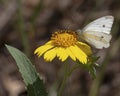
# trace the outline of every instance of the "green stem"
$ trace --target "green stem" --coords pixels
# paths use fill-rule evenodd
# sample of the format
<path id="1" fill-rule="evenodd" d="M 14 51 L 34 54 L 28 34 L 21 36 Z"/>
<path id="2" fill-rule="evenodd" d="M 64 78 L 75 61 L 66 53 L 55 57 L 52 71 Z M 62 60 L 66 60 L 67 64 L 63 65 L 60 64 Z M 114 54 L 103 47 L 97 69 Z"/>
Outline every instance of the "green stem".
<path id="1" fill-rule="evenodd" d="M 69 72 L 68 76 L 70 76 L 73 72 L 74 71 L 81 66 L 80 65 L 80 64 L 75 63 L 77 64 L 73 65 Z"/>
<path id="2" fill-rule="evenodd" d="M 43 6 L 43 0 L 40 0 L 35 8 L 31 17 L 31 22 L 34 23 L 35 23 L 36 20 Z"/>
<path id="3" fill-rule="evenodd" d="M 22 42 L 24 48 L 24 52 L 29 56 L 30 54 L 29 47 L 28 40 L 25 28 L 24 25 L 25 27 L 24 22 L 24 20 L 22 12 L 22 1 L 21 0 L 17 0 L 18 8 L 17 15 L 18 13 L 18 26 L 20 34 L 21 34 Z"/>
<path id="4" fill-rule="evenodd" d="M 64 77 L 61 85 L 59 89 L 58 94 L 57 96 L 62 96 L 62 93 L 65 87 L 66 82 L 68 77 L 68 68 L 69 70 L 68 66 L 68 62 L 65 62 L 64 69 Z"/>
<path id="5" fill-rule="evenodd" d="M 99 88 L 100 85 L 104 76 L 105 69 L 110 58 L 109 56 L 110 55 L 106 56 L 105 60 L 102 65 L 104 66 L 101 67 L 101 71 L 97 77 L 94 81 L 91 88 L 89 96 L 97 96 L 97 95 Z"/>
<path id="6" fill-rule="evenodd" d="M 116 41 L 113 46 L 114 47 L 110 47 L 112 48 L 107 52 L 106 57 L 103 62 L 101 68 L 101 70 L 99 74 L 93 83 L 90 91 L 89 96 L 97 96 L 98 95 L 98 91 L 103 78 L 104 77 L 105 69 L 109 61 L 113 56 L 114 58 L 115 53 L 119 50 L 120 46 L 120 42 L 119 44 L 120 41 L 120 38 L 117 40 Z"/>
<path id="7" fill-rule="evenodd" d="M 31 30 L 33 37 L 34 35 L 35 29 L 37 17 L 39 16 L 41 9 L 42 11 L 43 5 L 43 0 L 40 0 L 36 6 L 31 17 L 30 23 L 31 21 L 31 27 L 30 32 Z"/>

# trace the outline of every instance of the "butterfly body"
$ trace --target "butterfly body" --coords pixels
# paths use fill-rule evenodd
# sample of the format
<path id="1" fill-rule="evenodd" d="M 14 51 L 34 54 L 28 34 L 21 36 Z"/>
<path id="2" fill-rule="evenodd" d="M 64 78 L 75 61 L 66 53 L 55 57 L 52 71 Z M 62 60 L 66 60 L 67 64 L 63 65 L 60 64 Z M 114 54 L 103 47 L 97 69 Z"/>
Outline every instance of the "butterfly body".
<path id="1" fill-rule="evenodd" d="M 95 20 L 89 24 L 85 27 L 84 26 L 83 30 L 77 30 L 78 33 L 81 39 L 85 40 L 86 42 L 98 49 L 107 48 L 110 46 L 110 43 L 109 43 L 112 37 L 110 33 L 114 18 L 112 17 L 114 16 L 104 16 L 106 17 L 102 17 L 96 20 Z"/>

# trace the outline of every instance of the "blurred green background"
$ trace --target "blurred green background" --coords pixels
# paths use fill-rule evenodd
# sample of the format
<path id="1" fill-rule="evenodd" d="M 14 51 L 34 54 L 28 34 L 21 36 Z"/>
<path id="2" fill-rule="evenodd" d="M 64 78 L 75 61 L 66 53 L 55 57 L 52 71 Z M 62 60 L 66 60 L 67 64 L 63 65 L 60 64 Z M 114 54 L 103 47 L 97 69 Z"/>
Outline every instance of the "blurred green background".
<path id="1" fill-rule="evenodd" d="M 94 20 L 102 16 L 111 15 L 115 17 L 115 20 L 112 29 L 111 33 L 113 37 L 111 41 L 111 45 L 109 49 L 95 50 L 95 51 L 100 58 L 98 62 L 101 66 L 100 68 L 97 68 L 97 79 L 95 80 L 90 76 L 89 72 L 81 68 L 73 72 L 67 83 L 67 85 L 64 91 L 64 96 L 120 96 L 120 0 L 0 0 L 0 96 L 27 96 L 26 90 L 20 74 L 16 65 L 13 59 L 8 52 L 4 45 L 4 44 L 8 44 L 17 48 L 24 52 L 31 60 L 41 74 L 41 78 L 43 78 L 47 89 L 49 92 L 51 89 L 51 87 L 58 77 L 58 72 L 63 71 L 60 70 L 62 63 L 56 59 L 49 63 L 45 62 L 43 58 L 39 58 L 33 54 L 34 50 L 39 46 L 45 43 L 49 40 L 52 33 L 58 30 L 67 29 L 73 30 L 82 29 L 85 25 Z M 71 67 L 74 63 L 73 61 L 69 60 Z M 51 91 L 51 96 L 55 96 Z"/>

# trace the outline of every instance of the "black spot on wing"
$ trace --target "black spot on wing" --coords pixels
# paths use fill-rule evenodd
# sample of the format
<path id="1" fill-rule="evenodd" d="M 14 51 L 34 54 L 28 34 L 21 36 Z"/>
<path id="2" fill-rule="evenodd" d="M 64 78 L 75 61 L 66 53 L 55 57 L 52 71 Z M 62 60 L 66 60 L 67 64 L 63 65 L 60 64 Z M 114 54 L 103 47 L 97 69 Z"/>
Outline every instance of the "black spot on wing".
<path id="1" fill-rule="evenodd" d="M 104 38 L 104 36 L 101 36 L 101 38 Z"/>
<path id="2" fill-rule="evenodd" d="M 104 36 L 101 36 L 100 39 L 100 41 L 103 41 L 104 40 Z"/>
<path id="3" fill-rule="evenodd" d="M 105 28 L 105 25 L 103 25 L 101 26 Z"/>

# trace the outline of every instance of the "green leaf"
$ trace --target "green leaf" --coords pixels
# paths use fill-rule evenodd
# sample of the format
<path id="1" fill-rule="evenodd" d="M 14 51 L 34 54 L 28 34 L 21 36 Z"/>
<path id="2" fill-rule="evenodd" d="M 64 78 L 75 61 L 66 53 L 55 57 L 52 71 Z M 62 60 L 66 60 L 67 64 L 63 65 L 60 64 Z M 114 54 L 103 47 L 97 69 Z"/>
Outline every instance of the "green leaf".
<path id="1" fill-rule="evenodd" d="M 8 45 L 5 45 L 9 51 L 11 55 L 12 55 L 16 62 L 20 72 L 27 87 L 28 95 L 29 96 L 47 96 L 47 92 L 46 91 L 42 80 L 40 79 L 38 74 L 35 68 L 27 57 L 22 52 L 15 48 Z"/>
<path id="2" fill-rule="evenodd" d="M 93 78 L 96 78 L 96 70 L 94 66 L 93 65 L 89 67 L 89 71 Z"/>
<path id="3" fill-rule="evenodd" d="M 99 66 L 100 65 L 95 62 L 100 58 L 98 57 L 92 57 L 91 56 L 92 60 L 91 62 L 88 62 L 88 64 L 82 64 L 81 62 L 77 61 L 77 63 L 78 67 L 75 68 L 77 68 L 81 67 L 88 70 L 90 74 L 90 76 L 91 74 L 94 79 L 96 78 L 96 68 L 94 68 Z M 73 67 L 74 67 L 74 66 L 73 65 Z"/>

